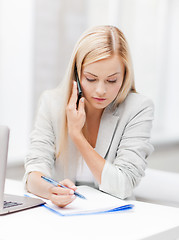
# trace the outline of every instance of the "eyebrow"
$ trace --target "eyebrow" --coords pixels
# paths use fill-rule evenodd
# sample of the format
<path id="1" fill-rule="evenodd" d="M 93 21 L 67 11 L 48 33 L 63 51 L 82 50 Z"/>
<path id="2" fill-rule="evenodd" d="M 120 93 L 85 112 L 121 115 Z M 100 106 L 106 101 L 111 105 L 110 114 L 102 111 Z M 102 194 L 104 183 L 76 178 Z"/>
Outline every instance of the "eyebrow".
<path id="1" fill-rule="evenodd" d="M 117 74 L 120 74 L 120 72 L 115 72 L 117 73 L 114 73 L 106 77 L 109 77 L 113 76 Z M 98 77 L 98 76 L 92 73 L 84 71 L 86 72 L 83 73 L 87 73 L 93 75 L 94 77 Z"/>

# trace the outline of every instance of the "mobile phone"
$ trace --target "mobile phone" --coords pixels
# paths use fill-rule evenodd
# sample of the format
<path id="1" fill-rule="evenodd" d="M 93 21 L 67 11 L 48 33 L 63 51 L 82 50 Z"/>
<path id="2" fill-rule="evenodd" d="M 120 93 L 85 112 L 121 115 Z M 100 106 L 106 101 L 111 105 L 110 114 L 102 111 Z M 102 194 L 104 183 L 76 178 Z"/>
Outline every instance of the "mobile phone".
<path id="1" fill-rule="evenodd" d="M 76 106 L 77 104 L 77 110 L 78 108 L 80 98 L 83 96 L 82 90 L 79 79 L 77 71 L 77 67 L 75 65 L 75 75 L 77 83 L 78 95 L 77 101 Z"/>

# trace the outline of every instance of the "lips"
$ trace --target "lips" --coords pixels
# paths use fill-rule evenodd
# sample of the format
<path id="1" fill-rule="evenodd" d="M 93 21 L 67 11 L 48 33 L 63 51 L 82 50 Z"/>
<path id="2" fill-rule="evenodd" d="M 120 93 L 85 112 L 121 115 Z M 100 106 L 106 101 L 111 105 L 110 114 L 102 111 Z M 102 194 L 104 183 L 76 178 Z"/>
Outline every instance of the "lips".
<path id="1" fill-rule="evenodd" d="M 106 100 L 106 98 L 99 98 L 93 97 L 93 99 L 99 102 L 102 102 Z"/>

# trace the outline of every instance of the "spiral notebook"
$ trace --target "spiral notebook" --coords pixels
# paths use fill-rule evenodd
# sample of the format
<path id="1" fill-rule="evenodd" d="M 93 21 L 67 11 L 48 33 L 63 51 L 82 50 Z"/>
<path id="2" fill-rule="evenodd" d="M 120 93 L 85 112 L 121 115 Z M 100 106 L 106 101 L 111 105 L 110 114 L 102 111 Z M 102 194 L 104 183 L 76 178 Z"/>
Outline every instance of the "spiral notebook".
<path id="1" fill-rule="evenodd" d="M 112 196 L 108 194 L 88 186 L 79 186 L 77 190 L 78 192 L 86 197 L 86 199 L 82 199 L 77 197 L 74 201 L 65 207 L 61 208 L 55 205 L 50 201 L 45 199 L 46 203 L 44 207 L 54 213 L 59 215 L 60 216 L 70 216 L 87 215 L 98 214 L 116 212 L 128 210 L 133 209 L 134 205 L 129 203 L 129 201 L 122 200 L 118 198 Z M 30 197 L 31 195 L 28 194 Z"/>

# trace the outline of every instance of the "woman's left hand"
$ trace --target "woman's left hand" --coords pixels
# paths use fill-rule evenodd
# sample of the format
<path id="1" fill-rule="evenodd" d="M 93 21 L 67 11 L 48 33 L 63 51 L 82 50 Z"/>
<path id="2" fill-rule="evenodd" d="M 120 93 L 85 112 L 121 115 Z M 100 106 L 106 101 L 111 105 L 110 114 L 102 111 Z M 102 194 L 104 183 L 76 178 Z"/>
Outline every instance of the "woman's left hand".
<path id="1" fill-rule="evenodd" d="M 85 123 L 86 119 L 86 115 L 84 107 L 84 99 L 83 97 L 80 99 L 78 109 L 76 108 L 77 96 L 77 85 L 75 81 L 74 80 L 73 85 L 72 94 L 68 104 L 66 108 L 67 120 L 68 126 L 68 130 L 69 134 L 71 137 L 73 139 L 82 133 L 82 129 Z"/>

